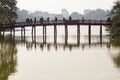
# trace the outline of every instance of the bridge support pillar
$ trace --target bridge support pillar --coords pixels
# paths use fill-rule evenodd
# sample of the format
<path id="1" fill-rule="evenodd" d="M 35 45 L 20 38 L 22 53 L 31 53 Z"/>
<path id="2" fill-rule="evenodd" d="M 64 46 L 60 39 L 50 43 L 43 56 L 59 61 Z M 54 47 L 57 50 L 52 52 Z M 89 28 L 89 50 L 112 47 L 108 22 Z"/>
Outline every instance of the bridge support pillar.
<path id="1" fill-rule="evenodd" d="M 57 27 L 58 26 L 54 25 L 54 44 L 58 43 L 57 42 Z"/>
<path id="2" fill-rule="evenodd" d="M 100 43 L 102 43 L 102 25 L 100 25 Z"/>
<path id="3" fill-rule="evenodd" d="M 31 33 L 32 37 L 32 41 L 35 42 L 36 40 L 36 27 L 34 26 L 32 26 L 32 30 Z"/>
<path id="4" fill-rule="evenodd" d="M 12 35 L 12 29 L 10 27 L 10 35 Z"/>
<path id="5" fill-rule="evenodd" d="M 79 46 L 80 42 L 80 25 L 77 25 L 77 43 Z"/>
<path id="6" fill-rule="evenodd" d="M 0 37 L 1 35 L 1 27 L 0 29 Z"/>
<path id="7" fill-rule="evenodd" d="M 24 40 L 25 38 L 25 27 L 23 28 L 24 30 Z"/>
<path id="8" fill-rule="evenodd" d="M 65 44 L 69 43 L 68 42 L 68 28 L 66 24 L 65 26 Z"/>
<path id="9" fill-rule="evenodd" d="M 13 27 L 13 36 L 15 36 L 15 29 Z"/>
<path id="10" fill-rule="evenodd" d="M 23 28 L 21 26 L 21 36 L 23 36 Z"/>
<path id="11" fill-rule="evenodd" d="M 3 27 L 3 36 L 4 38 L 5 31 Z"/>
<path id="12" fill-rule="evenodd" d="M 89 24 L 88 32 L 89 38 L 89 44 L 91 44 L 91 25 Z"/>
<path id="13" fill-rule="evenodd" d="M 33 25 L 32 28 L 31 34 L 33 37 Z"/>
<path id="14" fill-rule="evenodd" d="M 21 40 L 24 40 L 25 40 L 25 27 L 21 27 Z M 24 35 L 23 33 L 24 30 Z M 24 38 L 24 39 L 23 39 L 23 38 Z"/>
<path id="15" fill-rule="evenodd" d="M 43 25 L 43 43 L 46 43 L 46 25 Z"/>

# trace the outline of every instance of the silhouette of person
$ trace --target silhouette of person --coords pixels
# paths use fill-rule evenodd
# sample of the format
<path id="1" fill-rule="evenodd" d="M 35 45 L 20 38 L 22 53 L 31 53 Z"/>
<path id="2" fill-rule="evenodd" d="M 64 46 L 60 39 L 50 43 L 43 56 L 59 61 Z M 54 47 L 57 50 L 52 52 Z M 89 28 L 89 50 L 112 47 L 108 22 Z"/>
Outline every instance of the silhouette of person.
<path id="1" fill-rule="evenodd" d="M 55 17 L 55 21 L 57 21 L 57 17 Z"/>
<path id="2" fill-rule="evenodd" d="M 73 17 L 69 16 L 69 20 L 72 20 L 72 18 Z"/>
<path id="3" fill-rule="evenodd" d="M 65 18 L 63 16 L 63 21 L 65 21 Z"/>
<path id="4" fill-rule="evenodd" d="M 107 19 L 107 22 L 110 22 L 111 20 L 109 16 Z"/>
<path id="5" fill-rule="evenodd" d="M 48 16 L 47 21 L 48 23 L 50 18 Z"/>
<path id="6" fill-rule="evenodd" d="M 43 17 L 40 18 L 40 23 L 43 23 Z"/>
<path id="7" fill-rule="evenodd" d="M 31 22 L 32 22 L 32 18 L 28 21 Z"/>
<path id="8" fill-rule="evenodd" d="M 27 18 L 26 21 L 26 23 L 29 22 L 29 18 Z"/>
<path id="9" fill-rule="evenodd" d="M 84 17 L 82 17 L 82 22 L 84 22 Z"/>
<path id="10" fill-rule="evenodd" d="M 34 23 L 36 23 L 36 18 L 34 18 Z"/>

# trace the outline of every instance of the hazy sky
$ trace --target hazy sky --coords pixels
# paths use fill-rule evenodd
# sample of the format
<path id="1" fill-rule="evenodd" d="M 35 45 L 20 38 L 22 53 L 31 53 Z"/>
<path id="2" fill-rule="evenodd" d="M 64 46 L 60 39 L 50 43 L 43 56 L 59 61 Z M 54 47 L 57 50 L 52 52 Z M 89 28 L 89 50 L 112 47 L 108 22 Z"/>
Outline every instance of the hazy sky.
<path id="1" fill-rule="evenodd" d="M 84 9 L 95 9 L 99 8 L 107 10 L 105 9 L 111 9 L 112 6 L 114 1 L 117 1 L 115 0 L 17 0 L 18 2 L 17 6 L 21 9 L 25 9 L 31 11 L 39 10 L 42 11 L 47 11 L 51 13 L 61 13 L 61 9 L 67 9 L 70 13 L 76 11 L 82 13 L 83 13 Z"/>

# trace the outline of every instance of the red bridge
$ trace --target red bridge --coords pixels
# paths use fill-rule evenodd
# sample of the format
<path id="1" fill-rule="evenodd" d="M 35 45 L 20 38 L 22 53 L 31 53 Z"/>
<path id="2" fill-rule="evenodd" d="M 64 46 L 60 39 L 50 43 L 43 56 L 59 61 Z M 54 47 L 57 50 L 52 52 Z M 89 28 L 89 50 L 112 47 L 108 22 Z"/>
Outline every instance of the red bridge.
<path id="1" fill-rule="evenodd" d="M 19 22 L 4 24 L 0 27 L 4 29 L 13 28 L 25 27 L 34 26 L 41 26 L 46 25 L 44 26 L 55 25 L 110 25 L 111 24 L 110 21 L 106 20 L 52 20 L 46 21 L 48 20 L 42 20 L 44 21 L 39 21 L 25 22 Z"/>
<path id="2" fill-rule="evenodd" d="M 79 45 L 80 31 L 80 25 L 88 25 L 88 32 L 89 38 L 89 42 L 91 42 L 91 25 L 100 25 L 100 37 L 102 40 L 102 25 L 106 26 L 111 25 L 111 21 L 109 20 L 44 20 L 36 21 L 36 18 L 34 21 L 18 22 L 11 23 L 5 24 L 1 24 L 0 27 L 0 34 L 2 30 L 3 34 L 3 36 L 6 29 L 10 31 L 12 35 L 12 31 L 15 36 L 15 28 L 21 28 L 21 36 L 23 36 L 23 32 L 25 37 L 25 28 L 28 27 L 32 27 L 32 31 L 31 32 L 33 37 L 33 33 L 35 37 L 36 33 L 36 26 L 43 26 L 43 42 L 46 42 L 46 26 L 48 26 L 53 25 L 54 27 L 54 40 L 55 44 L 57 40 L 56 41 L 57 37 L 56 39 L 57 35 L 57 25 L 65 25 L 65 39 L 66 37 L 65 41 L 66 39 L 65 43 L 67 43 L 68 35 L 68 27 L 66 26 L 71 25 L 77 25 L 77 29 L 78 43 Z"/>

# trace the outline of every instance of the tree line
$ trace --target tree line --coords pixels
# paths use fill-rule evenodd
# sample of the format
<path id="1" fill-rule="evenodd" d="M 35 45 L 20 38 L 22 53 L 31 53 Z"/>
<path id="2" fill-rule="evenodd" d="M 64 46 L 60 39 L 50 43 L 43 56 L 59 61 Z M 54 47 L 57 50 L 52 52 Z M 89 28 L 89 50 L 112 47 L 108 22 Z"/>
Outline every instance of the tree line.
<path id="1" fill-rule="evenodd" d="M 67 15 L 65 14 L 62 13 L 62 12 L 59 14 L 53 14 L 46 12 L 38 11 L 32 12 L 25 10 L 20 10 L 18 7 L 17 12 L 18 16 L 17 21 L 19 22 L 24 21 L 28 18 L 32 19 L 36 18 L 38 20 L 42 17 L 45 19 L 49 18 L 48 17 L 52 20 L 55 19 L 56 16 L 58 19 L 64 19 L 62 18 L 69 19 L 70 15 L 72 18 L 72 19 L 76 20 L 74 19 L 82 19 L 84 16 L 84 19 L 89 19 L 102 20 L 100 19 L 105 20 L 109 17 L 108 16 L 109 11 L 107 10 L 98 9 L 94 10 L 87 9 L 83 12 L 85 13 L 83 14 L 76 12 L 72 12 L 71 14 L 67 14 L 68 15 L 66 17 L 63 15 Z M 68 12 L 66 9 L 67 13 L 68 13 Z"/>

